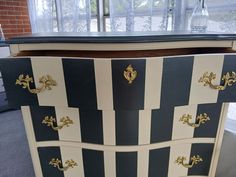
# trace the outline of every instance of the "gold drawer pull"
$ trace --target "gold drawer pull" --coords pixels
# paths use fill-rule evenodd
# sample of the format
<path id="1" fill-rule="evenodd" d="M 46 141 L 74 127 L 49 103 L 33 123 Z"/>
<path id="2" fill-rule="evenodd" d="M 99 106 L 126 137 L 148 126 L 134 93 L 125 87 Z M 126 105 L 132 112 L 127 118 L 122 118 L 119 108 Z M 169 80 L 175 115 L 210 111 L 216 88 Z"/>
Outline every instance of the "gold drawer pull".
<path id="1" fill-rule="evenodd" d="M 53 157 L 49 163 L 49 165 L 51 165 L 56 168 L 60 171 L 66 171 L 70 168 L 74 168 L 75 166 L 79 166 L 78 165 L 75 161 L 71 159 L 72 160 L 67 160 L 65 163 L 66 166 L 63 167 L 62 165 L 62 161 L 57 158 L 56 159 L 54 158 Z"/>
<path id="2" fill-rule="evenodd" d="M 137 71 L 133 69 L 135 68 L 132 67 L 132 65 L 128 65 L 128 66 L 124 72 L 123 73 L 123 74 L 125 78 L 128 82 L 128 84 L 132 84 L 132 82 L 136 79 L 137 75 Z"/>
<path id="3" fill-rule="evenodd" d="M 210 74 L 207 72 L 206 71 L 200 79 L 199 78 L 199 83 L 203 83 L 204 86 L 208 86 L 213 89 L 220 90 L 225 90 L 227 86 L 232 86 L 236 81 L 236 73 L 232 71 L 233 72 L 228 72 L 224 75 L 223 76 L 221 80 L 223 81 L 223 85 L 215 85 L 211 82 L 216 78 L 216 74 L 212 72 L 210 72 Z"/>
<path id="4" fill-rule="evenodd" d="M 52 86 L 56 86 L 57 84 L 55 80 L 54 81 L 50 75 L 43 76 L 40 78 L 39 79 L 39 83 L 42 85 L 38 88 L 36 88 L 34 89 L 30 88 L 30 83 L 34 83 L 33 78 L 28 75 L 24 76 L 22 73 L 20 76 L 19 74 L 18 80 L 17 78 L 15 83 L 16 85 L 20 85 L 23 86 L 21 87 L 25 89 L 27 88 L 30 93 L 36 94 L 42 92 L 46 90 L 51 90 L 52 88 Z"/>
<path id="5" fill-rule="evenodd" d="M 50 127 L 54 130 L 57 131 L 63 128 L 64 126 L 69 127 L 70 123 L 71 125 L 73 124 L 73 120 L 71 120 L 68 116 L 64 117 L 61 118 L 60 121 L 62 124 L 57 126 L 58 127 L 54 126 L 54 123 L 56 123 L 56 119 L 54 117 L 50 116 L 51 117 L 47 116 L 46 116 L 42 122 L 42 124 L 45 124 Z"/>
<path id="6" fill-rule="evenodd" d="M 187 164 L 183 162 L 186 161 L 186 157 L 180 156 L 179 156 L 175 162 L 176 163 L 179 165 L 181 165 L 186 168 L 191 168 L 195 165 L 196 165 L 204 160 L 198 155 L 196 156 L 194 156 L 190 158 L 191 160 L 190 164 Z"/>
<path id="7" fill-rule="evenodd" d="M 197 116 L 196 120 L 198 121 L 195 123 L 190 123 L 191 118 L 192 120 L 192 115 L 186 114 L 185 114 L 181 117 L 179 121 L 182 122 L 184 123 L 182 124 L 186 124 L 194 128 L 196 128 L 200 127 L 200 125 L 205 123 L 210 120 L 209 116 L 205 113 L 202 113 L 204 114 L 199 114 L 201 115 Z"/>

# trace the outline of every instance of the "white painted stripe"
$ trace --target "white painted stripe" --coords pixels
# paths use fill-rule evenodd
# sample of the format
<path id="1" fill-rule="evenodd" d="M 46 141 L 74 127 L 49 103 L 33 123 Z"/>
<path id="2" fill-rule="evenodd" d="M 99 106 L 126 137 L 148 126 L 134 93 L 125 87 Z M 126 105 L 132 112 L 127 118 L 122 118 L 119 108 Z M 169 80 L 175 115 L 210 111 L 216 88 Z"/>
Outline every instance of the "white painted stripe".
<path id="1" fill-rule="evenodd" d="M 180 117 L 182 117 L 185 113 L 186 115 L 188 114 L 192 116 L 192 118 L 190 121 L 191 123 L 195 123 L 196 121 L 196 119 L 197 105 L 192 105 L 188 106 L 183 106 L 175 107 L 174 112 L 173 128 L 172 131 L 172 140 L 183 139 L 188 138 L 192 138 L 194 133 L 194 128 L 186 124 L 182 124 L 184 123 L 181 121 L 180 122 Z"/>
<path id="2" fill-rule="evenodd" d="M 67 102 L 67 98 L 63 71 L 62 62 L 61 58 L 55 57 L 33 57 L 35 58 L 31 58 L 32 67 L 34 79 L 36 86 L 36 87 L 40 87 L 42 85 L 37 81 L 43 76 L 49 75 L 57 82 L 57 86 L 53 86 L 51 90 L 46 90 L 38 94 L 37 94 L 40 107 L 41 106 L 68 106 Z"/>
<path id="3" fill-rule="evenodd" d="M 84 177 L 83 156 L 82 158 L 82 149 L 73 147 L 66 147 L 60 146 L 61 154 L 63 165 L 65 165 L 66 160 L 70 160 L 72 159 L 79 165 L 72 168 L 71 168 L 66 171 L 64 171 L 64 177 L 74 177 L 78 176 L 80 177 Z M 57 158 L 56 156 L 55 158 Z"/>
<path id="4" fill-rule="evenodd" d="M 116 51 L 139 50 L 166 49 L 187 48 L 208 47 L 227 47 L 231 48 L 232 46 L 232 40 L 223 41 L 210 40 L 206 40 L 208 41 L 189 41 L 167 42 L 156 42 L 134 43 L 83 43 L 76 43 L 72 44 L 72 43 L 68 44 L 62 43 L 42 43 L 44 44 L 37 43 L 33 44 L 35 45 L 29 44 L 19 44 L 19 49 L 17 49 L 17 51 L 38 50 L 74 50 L 79 51 L 77 50 L 96 51 Z"/>
<path id="5" fill-rule="evenodd" d="M 105 173 L 105 177 L 116 177 L 116 153 L 113 151 L 104 151 L 104 163 Z"/>
<path id="6" fill-rule="evenodd" d="M 206 71 L 208 73 L 212 72 L 216 74 L 216 78 L 213 82 L 215 83 L 213 84 L 219 85 L 220 83 L 222 70 L 224 58 L 224 55 L 218 55 L 198 55 L 194 57 L 194 62 L 191 87 L 189 102 L 189 105 L 192 104 L 215 103 L 217 102 L 218 92 L 217 90 L 212 89 L 208 86 L 203 86 L 203 83 L 199 83 L 198 81 Z"/>
<path id="7" fill-rule="evenodd" d="M 116 144 L 115 127 L 115 111 L 109 110 L 105 110 L 102 112 L 103 118 L 103 132 L 104 144 L 107 145 L 114 145 Z"/>
<path id="8" fill-rule="evenodd" d="M 211 163 L 209 175 L 209 177 L 215 177 L 216 173 L 216 171 L 220 154 L 221 150 L 222 143 L 225 127 L 226 120 L 228 116 L 227 117 L 229 106 L 230 103 L 223 103 L 222 105 L 220 118 L 218 130 L 217 131 L 216 140 L 213 152 Z"/>
<path id="9" fill-rule="evenodd" d="M 32 160 L 35 174 L 36 177 L 43 177 L 42 169 L 41 166 L 38 152 L 37 145 L 35 137 L 35 133 L 33 127 L 32 119 L 31 115 L 30 108 L 29 106 L 21 106 L 21 110 L 24 122 L 26 132 L 29 145 L 30 148 L 29 148 L 31 155 Z"/>
<path id="10" fill-rule="evenodd" d="M 145 84 L 145 101 L 144 105 L 145 109 L 157 109 L 160 107 L 161 91 L 162 72 L 163 66 L 163 58 L 157 57 L 159 58 L 147 58 L 146 61 L 146 65 Z"/>
<path id="11" fill-rule="evenodd" d="M 191 177 L 216 177 L 214 176 L 203 176 L 197 175 L 199 176 L 192 176 L 191 174 Z M 190 177 L 188 176 L 180 176 L 183 177 Z M 178 177 L 179 177 L 179 176 L 178 175 Z"/>
<path id="12" fill-rule="evenodd" d="M 76 141 L 81 142 L 81 131 L 80 122 L 79 109 L 75 108 L 63 107 L 55 107 L 56 117 L 57 121 L 57 125 L 61 125 L 62 124 L 60 121 L 61 118 L 64 117 L 68 116 L 73 122 L 72 126 L 71 124 L 67 127 L 68 126 L 64 126 L 62 129 L 58 130 L 59 138 L 59 139 L 63 141 L 63 140 L 68 141 Z"/>
<path id="13" fill-rule="evenodd" d="M 235 52 L 236 48 L 236 41 L 233 41 L 233 45 L 232 50 L 234 50 Z"/>
<path id="14" fill-rule="evenodd" d="M 191 144 L 183 144 L 179 145 L 175 145 L 171 146 L 170 151 L 169 166 L 168 173 L 168 177 L 174 177 L 187 176 L 188 171 L 189 170 L 181 165 L 177 165 L 179 164 L 175 163 L 176 159 L 180 156 L 183 156 L 187 158 L 186 162 L 188 164 L 191 151 Z"/>
<path id="15" fill-rule="evenodd" d="M 138 162 L 137 169 L 138 167 L 137 172 L 137 177 L 148 177 L 149 167 L 149 151 L 145 150 L 141 150 L 143 151 L 138 151 Z"/>
<path id="16" fill-rule="evenodd" d="M 97 106 L 99 110 L 109 109 L 113 109 L 113 103 L 112 84 L 112 77 L 111 60 L 105 59 L 96 59 L 95 61 L 94 59 L 95 77 L 96 83 L 97 101 Z"/>
<path id="17" fill-rule="evenodd" d="M 146 144 L 150 144 L 151 125 L 151 110 L 140 110 L 139 113 L 139 134 L 138 139 L 139 137 L 138 141 L 139 145 Z"/>
<path id="18" fill-rule="evenodd" d="M 168 141 L 166 142 L 156 143 L 144 145 L 140 145 L 122 146 L 118 146 L 104 145 L 85 143 L 76 142 L 60 141 L 46 141 L 36 142 L 38 148 L 39 147 L 58 146 L 63 146 L 82 147 L 80 148 L 95 150 L 100 151 L 104 151 L 109 150 L 119 152 L 131 152 L 143 150 L 147 150 L 160 149 L 165 147 L 169 147 L 173 145 L 183 144 L 200 143 L 198 144 L 205 143 L 215 143 L 215 138 L 191 138 L 189 139 L 185 139 Z"/>

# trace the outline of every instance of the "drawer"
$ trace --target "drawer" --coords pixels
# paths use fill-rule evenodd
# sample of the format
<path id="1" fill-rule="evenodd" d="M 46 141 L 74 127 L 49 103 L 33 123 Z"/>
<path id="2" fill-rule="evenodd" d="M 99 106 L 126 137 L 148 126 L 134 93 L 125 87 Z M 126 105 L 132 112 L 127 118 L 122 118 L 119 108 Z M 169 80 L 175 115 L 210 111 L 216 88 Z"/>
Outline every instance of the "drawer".
<path id="1" fill-rule="evenodd" d="M 235 74 L 236 70 L 236 55 L 210 54 L 212 55 L 197 55 L 168 57 L 162 58 L 160 57 L 128 59 L 90 59 L 51 57 L 40 57 L 9 59 L 2 59 L 0 62 L 0 69 L 2 73 L 8 99 L 10 105 L 16 107 L 24 105 L 76 107 L 83 109 L 108 110 L 132 110 L 155 109 L 166 106 L 179 106 L 195 104 L 201 104 L 221 102 L 232 102 L 236 101 L 236 83 L 235 85 L 236 78 Z M 28 74 L 29 78 L 25 78 Z"/>
<path id="2" fill-rule="evenodd" d="M 144 109 L 145 67 L 146 59 L 128 60 L 93 59 L 68 58 L 48 57 L 33 57 L 31 58 L 4 59 L 0 61 L 0 68 L 2 72 L 4 84 L 7 92 L 9 103 L 14 106 L 30 105 L 49 106 L 57 106 L 76 107 L 84 109 L 93 109 L 98 110 L 111 109 Z M 147 104 L 150 104 L 158 106 L 159 102 L 160 92 L 157 92 L 155 97 L 158 99 L 153 102 L 150 97 Z M 158 59 L 152 60 L 157 68 L 161 68 L 162 64 L 162 59 Z M 158 70 L 156 79 L 159 84 L 161 81 L 161 72 Z M 158 87 L 158 84 L 153 87 Z M 29 78 L 26 78 L 28 74 Z"/>
<path id="3" fill-rule="evenodd" d="M 38 107 L 36 106 L 26 107 L 29 113 L 29 117 L 24 121 L 32 121 L 36 141 L 72 141 L 97 144 L 112 145 L 138 145 L 155 143 L 181 139 L 188 139 L 201 137 L 210 138 L 215 138 L 218 128 L 222 106 L 221 102 L 216 104 L 207 104 L 171 107 L 152 110 L 119 110 L 115 111 L 111 110 L 85 110 L 76 108 L 60 107 L 50 107 L 44 106 Z"/>
<path id="4" fill-rule="evenodd" d="M 77 147 L 62 146 L 50 147 L 39 147 L 38 150 L 42 172 L 44 177 L 95 177 L 123 177 L 127 176 L 132 177 L 172 177 L 195 176 L 208 176 L 212 159 L 214 144 L 208 143 L 201 144 L 200 142 L 195 144 L 185 144 L 175 145 L 168 147 L 164 147 L 156 149 L 148 149 L 142 148 L 142 150 L 135 151 L 125 151 L 124 147 L 122 151 L 113 150 L 96 150 Z"/>
<path id="5" fill-rule="evenodd" d="M 215 103 L 213 104 L 204 104 L 183 106 L 169 107 L 164 107 L 160 109 L 156 110 L 152 110 L 151 123 L 151 128 L 150 139 L 151 143 L 157 143 L 166 141 L 183 139 L 196 138 L 215 138 L 217 134 L 218 128 L 220 128 L 220 120 L 224 119 L 224 117 L 221 117 L 222 108 L 223 108 L 221 103 Z"/>
<path id="6" fill-rule="evenodd" d="M 170 148 L 169 169 L 168 177 L 174 177 L 193 176 L 208 176 L 209 174 L 209 170 L 211 165 L 212 157 L 214 146 L 214 144 L 199 144 L 195 143 L 197 144 L 188 144 L 172 145 Z"/>

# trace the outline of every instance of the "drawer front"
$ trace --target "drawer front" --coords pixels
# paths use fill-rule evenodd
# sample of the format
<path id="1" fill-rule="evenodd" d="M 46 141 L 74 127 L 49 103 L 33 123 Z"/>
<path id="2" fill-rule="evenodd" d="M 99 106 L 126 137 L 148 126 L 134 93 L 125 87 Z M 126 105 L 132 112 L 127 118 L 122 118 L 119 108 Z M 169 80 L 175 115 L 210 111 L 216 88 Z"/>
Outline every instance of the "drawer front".
<path id="1" fill-rule="evenodd" d="M 68 147 L 41 147 L 43 148 L 38 148 L 38 150 L 43 177 L 84 177 L 83 157 L 82 153 L 82 149 L 78 148 Z M 96 166 L 102 164 L 100 161 L 97 165 L 95 161 Z M 97 168 L 94 164 L 94 168 L 96 169 Z"/>
<path id="2" fill-rule="evenodd" d="M 0 69 L 2 74 L 3 82 L 6 92 L 9 105 L 13 107 L 15 106 L 18 107 L 22 105 L 25 105 L 34 104 L 38 105 L 38 102 L 37 95 L 31 93 L 23 90 L 16 87 L 15 83 L 18 76 L 25 73 L 32 77 L 33 73 L 31 65 L 31 62 L 29 58 L 22 58 L 18 60 L 14 59 L 10 60 L 11 59 L 2 59 L 0 62 Z M 35 84 L 31 82 L 31 87 L 35 88 Z"/>
<path id="3" fill-rule="evenodd" d="M 184 106 L 179 106 L 171 108 L 169 107 L 156 110 L 132 110 L 128 111 L 98 110 L 85 110 L 76 108 L 56 107 L 48 107 L 44 106 L 38 107 L 33 106 L 29 107 L 30 116 L 34 129 L 36 141 L 49 141 L 53 140 L 60 141 L 72 141 L 97 144 L 112 145 L 138 145 L 155 143 L 167 141 L 202 137 L 209 138 L 215 138 L 218 128 L 222 106 L 221 102 L 216 104 L 208 104 Z"/>
<path id="4" fill-rule="evenodd" d="M 0 62 L 0 69 L 3 75 L 3 79 L 10 105 L 17 107 L 24 105 L 55 106 L 78 107 L 78 108 L 99 110 L 108 109 L 143 109 L 144 107 L 145 73 L 146 59 L 128 60 L 113 60 L 113 61 L 106 59 L 81 59 L 77 58 L 71 59 L 67 58 L 47 57 L 33 57 L 31 58 L 3 59 Z M 160 68 L 162 63 L 162 59 L 153 60 L 156 64 L 155 66 Z M 158 75 L 158 82 L 161 82 L 161 71 Z M 160 92 L 157 92 L 156 97 L 160 98 Z M 153 104 L 158 104 L 159 100 L 158 98 Z"/>
<path id="5" fill-rule="evenodd" d="M 110 110 L 132 110 L 155 109 L 168 106 L 178 106 L 222 102 L 232 102 L 236 101 L 236 74 L 231 72 L 236 72 L 236 55 L 218 55 L 206 55 L 182 56 L 159 58 L 117 59 L 89 59 L 49 57 L 40 57 L 9 59 L 2 59 L 0 62 L 0 69 L 1 69 L 9 103 L 13 106 L 31 105 L 48 106 L 56 106 L 77 107 L 83 109 Z M 25 78 L 27 74 L 30 78 Z"/>
<path id="6" fill-rule="evenodd" d="M 126 176 L 133 177 L 171 177 L 194 176 L 208 176 L 210 168 L 214 144 L 182 144 L 180 145 L 176 145 L 169 147 L 165 147 L 158 149 L 134 151 L 130 152 L 128 151 L 120 152 L 112 150 L 99 151 L 86 149 L 77 147 L 69 147 L 65 146 L 57 147 L 39 147 L 38 149 L 42 171 L 44 177 L 50 176 L 53 177 L 106 177 L 122 177 Z"/>
<path id="7" fill-rule="evenodd" d="M 173 177 L 192 176 L 207 176 L 209 175 L 209 171 L 212 159 L 213 150 L 214 148 L 214 144 L 182 144 L 178 145 L 174 145 L 170 147 L 169 169 L 168 177 Z M 195 159 L 192 158 L 195 157 Z"/>
<path id="8" fill-rule="evenodd" d="M 208 138 L 215 138 L 220 124 L 222 105 L 221 103 L 216 103 L 214 104 L 210 104 L 190 105 L 186 106 L 166 107 L 156 110 L 152 110 L 151 117 L 151 126 L 150 139 L 151 143 L 156 143 L 173 140 L 193 138 L 197 138 L 201 137 Z"/>

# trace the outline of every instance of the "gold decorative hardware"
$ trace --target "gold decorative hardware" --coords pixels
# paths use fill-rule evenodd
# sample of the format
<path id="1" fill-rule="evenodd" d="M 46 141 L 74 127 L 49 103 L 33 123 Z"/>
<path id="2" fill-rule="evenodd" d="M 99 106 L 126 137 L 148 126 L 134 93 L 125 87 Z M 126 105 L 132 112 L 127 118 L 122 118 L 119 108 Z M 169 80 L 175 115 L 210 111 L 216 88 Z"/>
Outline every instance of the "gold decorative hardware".
<path id="1" fill-rule="evenodd" d="M 133 69 L 135 68 L 132 67 L 132 65 L 128 65 L 128 66 L 124 72 L 123 74 L 125 78 L 128 82 L 128 84 L 132 84 L 132 83 L 135 79 L 137 76 L 137 71 Z"/>
<path id="2" fill-rule="evenodd" d="M 54 81 L 50 75 L 43 76 L 40 78 L 39 79 L 39 83 L 42 85 L 38 88 L 32 89 L 30 87 L 30 83 L 34 83 L 33 78 L 28 75 L 24 76 L 22 73 L 18 78 L 15 83 L 16 85 L 20 85 L 23 86 L 21 87 L 25 89 L 27 88 L 30 93 L 36 94 L 42 92 L 46 90 L 51 90 L 52 88 L 52 86 L 56 86 L 57 84 L 55 80 Z"/>
<path id="3" fill-rule="evenodd" d="M 192 120 L 192 115 L 186 114 L 185 114 L 181 117 L 179 121 L 183 122 L 183 124 L 186 124 L 194 128 L 196 128 L 200 127 L 200 125 L 205 123 L 210 120 L 209 116 L 205 113 L 202 114 L 198 115 L 200 116 L 197 116 L 196 120 L 198 121 L 195 123 L 190 123 L 191 118 Z"/>
<path id="4" fill-rule="evenodd" d="M 223 81 L 223 85 L 215 85 L 211 82 L 216 79 L 216 74 L 212 72 L 210 72 L 210 74 L 207 72 L 206 71 L 200 79 L 199 78 L 199 83 L 203 83 L 204 86 L 208 86 L 213 89 L 220 90 L 225 90 L 227 86 L 232 86 L 236 81 L 236 73 L 234 72 L 228 72 L 224 75 L 223 76 L 221 80 Z"/>
<path id="5" fill-rule="evenodd" d="M 70 168 L 74 168 L 75 166 L 79 166 L 78 165 L 75 161 L 71 159 L 72 160 L 68 160 L 64 163 L 67 165 L 63 167 L 62 165 L 62 161 L 57 158 L 56 159 L 54 158 L 53 157 L 49 163 L 49 165 L 51 165 L 61 171 L 66 171 Z"/>
<path id="6" fill-rule="evenodd" d="M 190 158 L 191 160 L 190 164 L 186 164 L 183 162 L 187 160 L 186 157 L 180 156 L 179 156 L 175 162 L 176 163 L 179 165 L 181 165 L 186 168 L 191 168 L 195 165 L 196 165 L 204 160 L 198 155 L 196 156 L 194 156 Z"/>
<path id="7" fill-rule="evenodd" d="M 64 117 L 61 118 L 60 121 L 62 124 L 57 126 L 58 127 L 54 126 L 54 123 L 56 123 L 56 118 L 55 118 L 51 116 L 49 117 L 50 116 L 46 116 L 42 122 L 44 124 L 45 124 L 50 127 L 54 130 L 57 131 L 63 128 L 64 126 L 69 127 L 70 123 L 71 125 L 73 124 L 73 120 L 71 120 L 68 116 Z"/>

